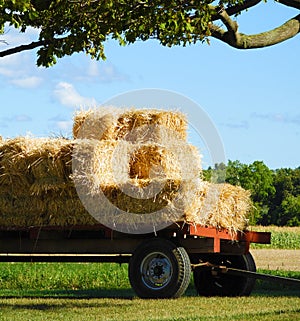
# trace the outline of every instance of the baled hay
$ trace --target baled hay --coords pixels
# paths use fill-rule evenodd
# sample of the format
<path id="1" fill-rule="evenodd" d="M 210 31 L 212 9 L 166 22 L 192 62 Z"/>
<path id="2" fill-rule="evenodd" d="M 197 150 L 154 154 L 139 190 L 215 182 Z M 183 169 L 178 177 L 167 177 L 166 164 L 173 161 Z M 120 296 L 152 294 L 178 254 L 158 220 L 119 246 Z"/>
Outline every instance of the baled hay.
<path id="1" fill-rule="evenodd" d="M 164 208 L 170 204 L 178 194 L 178 192 L 182 182 L 179 180 L 166 180 L 162 179 L 146 180 L 136 180 L 132 179 L 127 182 L 120 185 L 110 184 L 112 185 L 102 185 L 100 187 L 105 197 L 117 208 L 125 212 L 136 214 L 144 214 L 156 212 Z M 104 207 L 102 211 L 106 211 Z"/>
<path id="2" fill-rule="evenodd" d="M 28 137 L 19 137 L 14 139 L 3 141 L 0 147 L 1 156 L 0 161 L 1 168 L 0 187 L 10 185 L 10 189 L 19 190 L 19 193 L 24 194 L 32 193 L 39 194 L 46 190 L 53 189 L 58 189 L 58 187 L 65 187 L 65 184 L 70 181 L 69 176 L 71 173 L 71 162 L 72 144 L 69 140 L 61 139 L 36 138 Z"/>
<path id="3" fill-rule="evenodd" d="M 25 196 L 13 197 L 10 195 L 4 196 L 3 194 L 0 198 L 0 226 L 11 227 L 19 227 L 38 226 L 44 224 L 43 218 L 45 214 L 46 208 L 45 202 L 41 198 L 35 197 L 29 197 Z"/>
<path id="4" fill-rule="evenodd" d="M 27 192 L 33 180 L 29 172 L 29 163 L 25 156 L 23 152 L 26 147 L 26 139 L 22 137 L 8 140 L 3 140 L 0 145 L 0 194 L 4 192 L 8 192 L 13 193 L 16 195 L 21 194 Z"/>
<path id="5" fill-rule="evenodd" d="M 121 138 L 125 138 L 131 132 L 136 130 L 137 135 L 145 141 L 149 140 L 158 142 L 160 133 L 160 127 L 163 127 L 179 135 L 180 139 L 186 140 L 187 136 L 187 121 L 186 117 L 183 113 L 175 111 L 167 111 L 151 109 L 142 109 L 138 110 L 132 109 L 131 110 L 125 111 L 118 119 L 116 131 L 116 137 L 120 139 Z M 140 133 L 137 128 L 141 128 L 142 130 Z"/>
<path id="6" fill-rule="evenodd" d="M 238 186 L 234 186 L 229 184 L 214 184 L 207 182 L 201 182 L 197 189 L 197 195 L 194 200 L 194 201 L 185 213 L 185 220 L 192 223 L 199 224 L 203 226 L 210 226 L 215 227 L 218 229 L 227 229 L 232 233 L 245 230 L 248 224 L 248 217 L 251 206 L 250 192 Z"/>
<path id="7" fill-rule="evenodd" d="M 106 140 L 110 140 L 115 138 L 115 128 L 117 125 L 117 120 L 120 113 L 118 109 L 112 107 L 110 108 L 102 108 L 85 110 L 81 110 L 76 112 L 73 118 L 73 137 L 76 139 L 89 139 Z"/>
<path id="8" fill-rule="evenodd" d="M 41 226 L 61 226 L 84 225 L 93 225 L 99 223 L 86 211 L 77 195 L 71 198 L 61 196 L 52 194 L 51 196 L 44 199 L 38 196 L 32 197 L 25 197 L 13 198 L 9 196 L 5 197 L 0 197 L 0 226 L 7 227 L 18 227 Z"/>
<path id="9" fill-rule="evenodd" d="M 26 144 L 27 140 L 23 137 L 19 137 L 14 139 L 9 139 L 1 142 L 0 147 L 0 164 L 2 177 L 6 174 L 13 175 L 28 173 L 28 162 L 23 152 L 26 150 Z"/>
<path id="10" fill-rule="evenodd" d="M 185 208 L 192 198 L 185 191 L 194 191 L 193 182 L 179 180 L 153 179 L 149 180 L 133 179 L 121 184 L 109 184 L 99 186 L 98 192 L 90 196 L 86 191 L 81 199 L 83 203 L 97 220 L 108 226 L 112 226 L 133 232 L 136 230 L 141 231 L 141 227 L 146 225 L 152 229 L 171 224 L 179 220 L 183 217 Z"/>
<path id="11" fill-rule="evenodd" d="M 7 193 L 9 193 L 12 195 L 18 197 L 16 196 L 28 195 L 29 192 L 32 184 L 32 180 L 29 181 L 30 177 L 23 175 L 19 173 L 14 175 L 9 173 L 4 172 L 0 177 L 0 195 Z"/>
<path id="12" fill-rule="evenodd" d="M 148 179 L 152 177 L 171 177 L 175 179 L 181 179 L 181 171 L 180 166 L 172 154 L 168 153 L 168 151 L 162 147 L 158 145 L 153 144 L 151 145 L 146 145 L 142 146 L 132 153 L 130 159 L 130 167 L 129 174 L 130 178 L 144 179 Z"/>
<path id="13" fill-rule="evenodd" d="M 46 201 L 47 206 L 46 217 L 45 223 L 48 223 L 45 225 L 56 226 L 63 226 L 86 225 L 86 226 L 98 224 L 100 223 L 94 219 L 88 212 L 84 207 L 78 197 L 69 198 L 59 197 L 53 197 Z"/>
<path id="14" fill-rule="evenodd" d="M 175 179 L 186 179 L 186 173 L 188 170 L 188 176 L 192 178 L 199 177 L 201 170 L 201 158 L 196 148 L 190 145 L 185 145 L 185 150 L 180 150 L 180 157 L 177 158 L 178 146 L 173 146 L 173 148 L 161 146 L 161 145 L 152 143 L 152 144 L 137 145 L 138 147 L 131 155 L 129 165 L 130 163 L 130 178 L 144 179 L 165 177 Z M 186 168 L 189 164 L 191 168 Z"/>
<path id="15" fill-rule="evenodd" d="M 126 159 L 128 144 L 123 144 L 119 146 L 119 153 L 115 152 L 119 142 L 113 141 L 80 140 L 75 140 L 75 147 L 73 153 L 73 172 L 71 176 L 76 185 L 88 185 L 89 187 L 98 186 L 101 184 L 108 184 L 116 180 L 121 181 L 128 179 L 129 165 Z M 118 175 L 115 178 L 114 166 L 116 166 Z"/>
<path id="16" fill-rule="evenodd" d="M 142 109 L 138 110 L 132 109 L 127 110 L 110 107 L 102 107 L 98 109 L 78 112 L 74 115 L 73 132 L 73 137 L 83 139 L 114 140 L 125 139 L 131 133 L 135 136 L 134 139 L 141 141 L 154 141 L 158 142 L 160 138 L 160 127 L 164 127 L 173 132 L 178 134 L 181 139 L 186 140 L 187 121 L 185 115 L 179 112 L 173 111 L 167 111 L 151 109 Z"/>
<path id="17" fill-rule="evenodd" d="M 73 155 L 74 166 L 72 177 L 76 184 L 84 185 L 95 186 L 116 183 L 123 183 L 132 178 L 139 179 L 160 178 L 164 177 L 175 180 L 186 179 L 182 174 L 186 169 L 182 170 L 181 166 L 187 166 L 188 162 L 183 159 L 176 159 L 176 153 L 154 143 L 150 144 L 135 144 L 125 141 L 108 141 L 86 140 L 76 140 Z M 194 158 L 194 149 L 189 150 L 188 144 L 186 149 L 192 153 L 182 153 L 181 158 L 186 156 L 195 161 L 190 167 L 188 175 L 192 178 L 199 176 L 200 168 L 201 165 L 197 162 L 197 157 Z"/>

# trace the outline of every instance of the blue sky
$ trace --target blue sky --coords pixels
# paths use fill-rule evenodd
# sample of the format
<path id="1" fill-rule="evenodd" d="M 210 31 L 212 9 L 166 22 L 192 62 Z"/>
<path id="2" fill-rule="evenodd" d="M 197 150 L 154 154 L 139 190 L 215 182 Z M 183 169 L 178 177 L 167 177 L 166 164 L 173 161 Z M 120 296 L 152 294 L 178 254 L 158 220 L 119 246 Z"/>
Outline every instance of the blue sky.
<path id="1" fill-rule="evenodd" d="M 175 92 L 193 101 L 205 111 L 218 131 L 223 143 L 226 159 L 239 160 L 244 163 L 250 163 L 256 160 L 262 160 L 271 168 L 290 167 L 294 168 L 300 166 L 299 140 L 300 136 L 300 99 L 299 82 L 300 66 L 299 62 L 300 42 L 298 36 L 283 43 L 269 48 L 246 51 L 239 51 L 212 39 L 211 45 L 199 44 L 186 47 L 164 48 L 157 41 L 139 42 L 127 47 L 121 47 L 113 40 L 106 44 L 107 61 L 93 61 L 84 54 L 78 54 L 58 60 L 57 65 L 48 69 L 35 67 L 35 52 L 26 52 L 0 59 L 0 135 L 4 137 L 13 137 L 30 133 L 35 136 L 70 135 L 74 110 L 83 107 L 96 107 L 117 95 L 131 91 L 153 88 Z M 261 32 L 277 26 L 299 12 L 269 1 L 261 4 L 238 17 L 241 32 L 250 33 Z M 0 36 L 12 46 L 33 41 L 37 36 L 36 30 L 30 30 L 25 34 L 19 34 L 12 28 L 7 28 L 5 35 Z M 193 143 L 203 149 L 201 139 L 193 132 L 190 137 Z M 0 50 L 6 49 L 7 45 L 1 44 Z M 204 160 L 208 165 L 211 160 Z"/>

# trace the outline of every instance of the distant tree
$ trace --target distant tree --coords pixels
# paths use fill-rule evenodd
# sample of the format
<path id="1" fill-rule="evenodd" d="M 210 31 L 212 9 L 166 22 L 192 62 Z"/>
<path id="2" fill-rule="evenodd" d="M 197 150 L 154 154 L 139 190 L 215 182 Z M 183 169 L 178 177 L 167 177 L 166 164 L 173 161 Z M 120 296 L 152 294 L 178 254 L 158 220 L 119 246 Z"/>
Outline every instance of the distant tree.
<path id="1" fill-rule="evenodd" d="M 24 44 L 0 52 L 0 57 L 39 47 L 37 64 L 45 66 L 53 65 L 57 59 L 78 52 L 84 52 L 96 59 L 105 59 L 104 44 L 108 38 L 117 39 L 122 46 L 140 40 L 156 39 L 164 46 L 185 45 L 198 42 L 208 42 L 210 37 L 215 38 L 235 48 L 242 49 L 260 48 L 277 44 L 297 35 L 300 31 L 300 0 L 276 0 L 282 5 L 294 8 L 297 14 L 289 20 L 272 30 L 252 35 L 247 35 L 239 32 L 239 26 L 233 17 L 260 3 L 260 0 L 221 0 L 215 1 L 175 0 L 108 0 L 104 1 L 96 0 L 1 0 L 0 5 L 0 33 L 3 33 L 7 24 L 26 32 L 29 26 L 39 29 L 39 36 L 37 40 L 29 44 Z"/>
<path id="2" fill-rule="evenodd" d="M 287 225 L 300 225 L 299 218 L 299 213 L 298 209 L 300 193 L 300 168 L 293 169 L 287 168 L 282 168 L 274 171 L 274 186 L 276 191 L 271 201 L 271 204 L 268 215 L 265 219 L 264 224 Z"/>
<path id="3" fill-rule="evenodd" d="M 293 169 L 282 168 L 274 171 L 274 184 L 276 191 L 273 198 L 272 203 L 273 203 L 273 207 L 276 207 L 280 205 L 285 197 L 290 194 L 293 194 L 294 186 L 292 177 L 293 175 Z"/>
<path id="4" fill-rule="evenodd" d="M 282 226 L 300 226 L 300 195 L 296 196 L 291 195 L 287 195 L 282 202 L 278 211 L 277 224 L 277 225 Z"/>
<path id="5" fill-rule="evenodd" d="M 225 182 L 226 174 L 226 164 L 222 163 L 217 163 L 219 164 L 215 164 L 214 167 L 209 166 L 208 169 L 204 170 L 203 169 L 202 176 L 203 174 L 203 179 L 209 181 L 216 183 L 220 183 Z"/>
<path id="6" fill-rule="evenodd" d="M 239 161 L 238 160 L 234 161 L 229 160 L 226 169 L 226 182 L 227 182 L 233 185 L 238 185 L 242 186 L 244 181 L 245 181 L 244 176 L 245 172 L 247 169 L 247 165 L 245 164 L 243 164 Z"/>
<path id="7" fill-rule="evenodd" d="M 283 168 L 275 170 L 271 170 L 261 161 L 255 161 L 251 164 L 244 164 L 237 160 L 233 161 L 229 160 L 227 165 L 221 164 L 215 164 L 214 168 L 210 167 L 203 171 L 203 178 L 207 180 L 213 180 L 214 176 L 220 180 L 214 182 L 224 182 L 221 178 L 225 176 L 225 181 L 233 185 L 237 185 L 251 191 L 251 198 L 254 205 L 250 214 L 250 223 L 253 224 L 288 226 L 300 226 L 300 167 L 295 169 Z"/>
<path id="8" fill-rule="evenodd" d="M 253 201 L 254 206 L 252 211 L 251 220 L 251 224 L 260 224 L 268 213 L 270 204 L 270 201 L 275 193 L 275 188 L 273 184 L 273 174 L 271 170 L 261 161 L 256 161 L 249 165 L 243 164 L 238 161 L 229 161 L 226 170 L 226 181 L 234 185 L 239 185 L 244 188 L 251 191 L 251 197 Z"/>

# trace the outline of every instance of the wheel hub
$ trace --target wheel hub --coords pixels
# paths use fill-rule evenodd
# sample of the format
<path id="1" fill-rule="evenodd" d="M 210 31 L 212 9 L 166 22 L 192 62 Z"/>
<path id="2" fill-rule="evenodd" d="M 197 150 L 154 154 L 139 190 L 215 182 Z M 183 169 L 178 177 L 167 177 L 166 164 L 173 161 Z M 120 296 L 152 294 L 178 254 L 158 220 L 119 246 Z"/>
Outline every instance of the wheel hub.
<path id="1" fill-rule="evenodd" d="M 160 289 L 165 286 L 169 283 L 172 276 L 172 270 L 171 263 L 168 258 L 161 253 L 152 253 L 145 257 L 141 265 L 142 279 L 143 283 L 148 287 L 152 289 Z"/>

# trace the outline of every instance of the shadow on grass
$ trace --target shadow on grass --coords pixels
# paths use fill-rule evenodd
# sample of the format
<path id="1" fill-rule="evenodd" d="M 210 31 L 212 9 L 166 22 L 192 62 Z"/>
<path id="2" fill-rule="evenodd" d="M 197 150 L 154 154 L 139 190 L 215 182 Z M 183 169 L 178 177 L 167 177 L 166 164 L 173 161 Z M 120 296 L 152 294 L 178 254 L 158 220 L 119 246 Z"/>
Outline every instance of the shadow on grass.
<path id="1" fill-rule="evenodd" d="M 135 295 L 132 289 L 87 289 L 85 290 L 4 290 L 0 291 L 0 301 L 2 297 L 3 298 L 50 298 L 81 299 L 104 298 L 127 299 L 132 300 Z"/>
<path id="2" fill-rule="evenodd" d="M 49 298 L 80 299 L 107 298 L 131 300 L 137 297 L 134 291 L 130 288 L 96 288 L 92 289 L 79 289 L 75 290 L 63 289 L 48 289 L 43 290 L 35 289 L 16 289 L 12 290 L 6 289 L 0 290 L 0 300 L 3 298 Z M 253 291 L 252 292 L 251 296 L 277 297 L 281 296 L 288 297 L 300 297 L 300 285 L 292 286 L 283 285 L 276 282 L 270 282 L 257 280 Z M 187 297 L 196 297 L 197 293 L 195 289 L 192 280 L 184 296 Z"/>
<path id="3" fill-rule="evenodd" d="M 93 300 L 89 300 L 95 297 L 81 297 L 77 295 L 71 296 L 61 295 L 63 296 L 55 295 L 43 295 L 41 296 L 25 296 L 7 297 L 10 299 L 16 299 L 19 301 L 5 301 L 0 299 L 0 311 L 5 309 L 14 310 L 21 310 L 44 311 L 50 310 L 52 311 L 64 309 L 85 308 L 106 308 L 108 307 L 108 302 L 106 301 L 101 302 Z M 115 297 L 107 297 L 111 299 L 109 302 L 109 305 L 111 307 L 119 308 L 117 307 L 123 308 L 127 306 L 131 306 L 130 302 L 132 298 L 121 297 L 122 300 L 114 300 L 111 298 Z M 32 299 L 38 299 L 37 302 Z M 99 298 L 97 295 L 95 298 Z M 23 298 L 26 301 L 22 301 Z M 43 301 L 39 300 L 43 298 Z M 30 299 L 29 301 L 25 299 Z"/>

